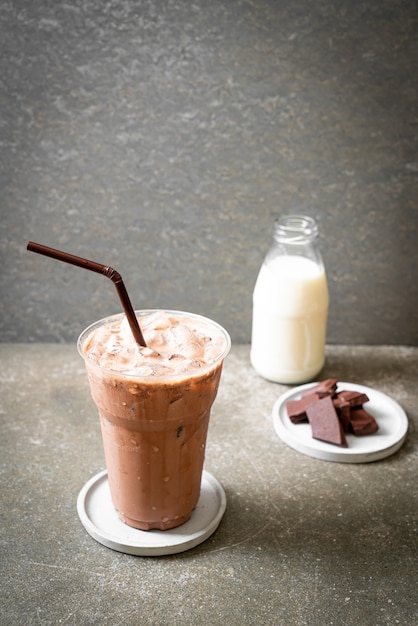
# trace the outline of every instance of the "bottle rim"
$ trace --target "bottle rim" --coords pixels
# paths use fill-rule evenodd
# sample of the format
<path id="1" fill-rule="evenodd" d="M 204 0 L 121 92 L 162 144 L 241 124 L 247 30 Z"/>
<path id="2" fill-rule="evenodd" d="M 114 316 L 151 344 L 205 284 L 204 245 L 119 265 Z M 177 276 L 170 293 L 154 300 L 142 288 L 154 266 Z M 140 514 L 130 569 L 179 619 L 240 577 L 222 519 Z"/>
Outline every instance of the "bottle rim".
<path id="1" fill-rule="evenodd" d="M 274 221 L 274 238 L 277 240 L 284 241 L 290 244 L 299 244 L 316 238 L 318 234 L 318 228 L 316 222 L 312 217 L 300 214 L 283 215 Z"/>

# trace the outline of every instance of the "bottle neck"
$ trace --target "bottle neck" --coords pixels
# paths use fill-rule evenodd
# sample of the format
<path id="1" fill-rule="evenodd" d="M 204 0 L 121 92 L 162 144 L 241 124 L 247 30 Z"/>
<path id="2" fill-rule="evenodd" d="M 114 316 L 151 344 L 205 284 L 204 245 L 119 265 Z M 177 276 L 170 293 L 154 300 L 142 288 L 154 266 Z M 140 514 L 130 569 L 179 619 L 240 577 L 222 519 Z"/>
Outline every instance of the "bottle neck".
<path id="1" fill-rule="evenodd" d="M 273 244 L 267 257 L 271 258 L 280 255 L 302 256 L 309 259 L 322 266 L 323 265 L 321 255 L 317 244 L 318 234 L 318 228 L 314 219 L 310 217 L 301 215 L 287 215 L 276 219 L 274 223 L 273 238 Z"/>
<path id="2" fill-rule="evenodd" d="M 277 243 L 293 246 L 305 245 L 315 241 L 318 235 L 318 229 L 315 220 L 311 217 L 300 215 L 290 215 L 286 216 L 283 216 L 275 220 L 274 226 L 273 237 Z"/>

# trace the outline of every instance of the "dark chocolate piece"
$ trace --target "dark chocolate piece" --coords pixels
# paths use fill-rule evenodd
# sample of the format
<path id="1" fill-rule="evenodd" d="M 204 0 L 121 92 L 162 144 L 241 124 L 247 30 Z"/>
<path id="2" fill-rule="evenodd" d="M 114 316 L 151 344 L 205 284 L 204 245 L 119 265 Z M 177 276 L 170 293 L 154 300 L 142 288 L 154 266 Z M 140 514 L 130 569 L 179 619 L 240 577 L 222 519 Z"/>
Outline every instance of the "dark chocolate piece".
<path id="1" fill-rule="evenodd" d="M 350 421 L 350 428 L 355 436 L 364 436 L 374 434 L 378 429 L 378 425 L 374 417 L 363 408 L 354 408 L 351 410 Z"/>
<path id="2" fill-rule="evenodd" d="M 304 396 L 297 400 L 290 400 L 286 403 L 286 407 L 289 418 L 293 424 L 298 424 L 303 423 L 308 421 L 306 413 L 306 408 L 314 402 L 318 401 L 319 397 L 316 393 Z"/>
<path id="3" fill-rule="evenodd" d="M 334 403 L 338 409 L 338 402 L 340 401 L 344 402 L 348 402 L 352 408 L 361 407 L 365 402 L 370 401 L 368 397 L 365 393 L 354 391 L 348 390 L 344 390 L 337 393 L 334 399 Z"/>
<path id="4" fill-rule="evenodd" d="M 333 397 L 333 405 L 337 412 L 338 417 L 340 421 L 344 432 L 346 433 L 350 432 L 350 428 L 351 408 L 349 402 L 343 402 L 341 399 L 339 403 L 336 403 Z"/>
<path id="5" fill-rule="evenodd" d="M 327 396 L 308 406 L 306 412 L 310 424 L 312 429 L 312 436 L 317 439 L 343 447 L 348 447 L 341 423 L 339 419 L 331 397 Z"/>
<path id="6" fill-rule="evenodd" d="M 313 386 L 306 390 L 302 393 L 302 397 L 315 393 L 321 398 L 327 396 L 332 395 L 336 392 L 338 380 L 330 378 L 323 381 Z"/>

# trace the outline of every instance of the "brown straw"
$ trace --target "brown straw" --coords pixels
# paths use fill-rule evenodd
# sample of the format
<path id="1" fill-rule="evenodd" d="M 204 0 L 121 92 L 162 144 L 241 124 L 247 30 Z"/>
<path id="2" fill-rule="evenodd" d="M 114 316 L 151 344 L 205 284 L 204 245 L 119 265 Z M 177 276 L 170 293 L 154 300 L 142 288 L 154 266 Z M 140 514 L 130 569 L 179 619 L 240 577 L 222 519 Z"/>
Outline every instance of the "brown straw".
<path id="1" fill-rule="evenodd" d="M 137 319 L 121 276 L 117 271 L 110 267 L 55 249 L 30 241 L 27 246 L 27 250 L 34 252 L 101 274 L 109 278 L 114 284 L 131 328 L 135 341 L 142 346 L 146 346 L 144 338 Z"/>

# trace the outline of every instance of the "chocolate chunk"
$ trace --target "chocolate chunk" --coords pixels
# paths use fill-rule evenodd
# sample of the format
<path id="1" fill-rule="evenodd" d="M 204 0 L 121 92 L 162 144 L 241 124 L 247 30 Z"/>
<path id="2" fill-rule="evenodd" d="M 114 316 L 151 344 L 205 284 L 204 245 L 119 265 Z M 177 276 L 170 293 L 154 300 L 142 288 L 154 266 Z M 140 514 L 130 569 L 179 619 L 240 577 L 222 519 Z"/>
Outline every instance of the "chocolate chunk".
<path id="1" fill-rule="evenodd" d="M 348 447 L 341 423 L 339 419 L 331 397 L 327 396 L 309 405 L 306 409 L 307 416 L 312 429 L 312 436 L 317 439 L 343 447 Z"/>
<path id="2" fill-rule="evenodd" d="M 364 436 L 374 434 L 378 429 L 378 425 L 374 417 L 363 408 L 354 408 L 351 410 L 350 421 L 350 428 L 355 436 Z"/>
<path id="3" fill-rule="evenodd" d="M 337 393 L 333 403 L 338 407 L 338 401 L 348 402 L 352 408 L 357 407 L 361 407 L 365 402 L 370 401 L 368 397 L 365 393 L 354 391 L 348 390 L 344 390 Z"/>
<path id="4" fill-rule="evenodd" d="M 286 403 L 286 407 L 289 418 L 292 423 L 297 424 L 303 423 L 308 421 L 306 413 L 306 408 L 311 404 L 318 401 L 319 397 L 317 394 L 309 394 L 297 400 L 290 400 Z"/>
<path id="5" fill-rule="evenodd" d="M 327 396 L 332 395 L 336 392 L 338 380 L 330 378 L 323 381 L 313 386 L 306 390 L 302 393 L 302 397 L 315 393 L 321 398 Z"/>
<path id="6" fill-rule="evenodd" d="M 340 421 L 344 432 L 346 433 L 350 432 L 350 428 L 351 408 L 349 402 L 343 402 L 341 399 L 337 404 L 333 397 L 333 405 L 337 412 L 338 417 Z"/>

